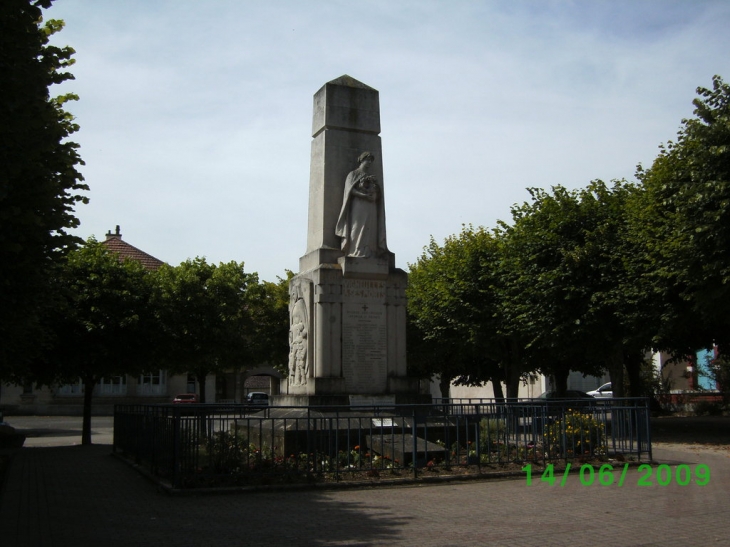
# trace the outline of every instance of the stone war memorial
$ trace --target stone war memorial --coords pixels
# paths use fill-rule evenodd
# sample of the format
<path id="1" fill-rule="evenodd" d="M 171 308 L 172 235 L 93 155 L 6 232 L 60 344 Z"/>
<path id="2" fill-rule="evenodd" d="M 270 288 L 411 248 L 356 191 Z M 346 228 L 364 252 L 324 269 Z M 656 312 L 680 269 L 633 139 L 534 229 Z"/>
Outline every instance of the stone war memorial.
<path id="1" fill-rule="evenodd" d="M 288 377 L 266 409 L 235 405 L 116 405 L 113 449 L 177 489 L 228 485 L 236 487 L 323 481 L 360 480 L 369 482 L 387 472 L 389 478 L 407 475 L 416 479 L 421 471 L 477 475 L 496 466 L 522 473 L 524 463 L 566 462 L 578 455 L 603 463 L 609 451 L 651 460 L 649 409 L 646 399 L 631 405 L 606 399 L 581 409 L 585 420 L 575 417 L 569 400 L 564 407 L 533 402 L 505 403 L 491 400 L 432 404 L 430 395 L 419 392 L 419 380 L 406 375 L 406 272 L 397 268 L 387 242 L 386 194 L 381 141 L 378 91 L 350 77 L 346 75 L 325 84 L 314 96 L 307 243 L 298 274 L 290 280 Z M 577 419 L 590 425 L 572 428 Z"/>
<path id="2" fill-rule="evenodd" d="M 406 375 L 406 272 L 395 267 L 395 255 L 388 249 L 385 208 L 386 187 L 384 183 L 378 91 L 346 75 L 324 85 L 314 96 L 309 195 L 309 209 L 306 253 L 300 259 L 300 271 L 290 282 L 289 376 L 275 402 L 276 406 L 313 406 L 328 405 L 377 406 L 430 401 L 430 396 L 419 395 L 419 381 Z"/>

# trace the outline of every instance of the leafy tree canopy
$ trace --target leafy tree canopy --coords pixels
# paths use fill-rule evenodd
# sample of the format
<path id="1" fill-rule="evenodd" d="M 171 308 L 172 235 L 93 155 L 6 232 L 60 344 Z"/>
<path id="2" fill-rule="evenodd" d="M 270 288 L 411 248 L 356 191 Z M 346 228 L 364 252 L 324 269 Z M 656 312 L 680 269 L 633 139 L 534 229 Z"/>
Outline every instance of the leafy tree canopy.
<path id="1" fill-rule="evenodd" d="M 85 389 L 83 444 L 90 443 L 90 417 L 93 389 L 102 378 L 143 372 L 150 365 L 155 331 L 150 301 L 151 291 L 150 273 L 139 262 L 122 259 L 92 238 L 84 246 L 69 253 L 52 284 L 58 297 L 46 318 L 48 329 L 53 332 L 53 340 L 44 358 L 35 362 L 31 370 L 36 382 L 48 384 L 71 382 L 81 379 Z"/>
<path id="2" fill-rule="evenodd" d="M 258 364 L 267 347 L 257 336 L 257 321 L 270 321 L 266 304 L 276 299 L 276 295 L 267 299 L 267 288 L 259 284 L 257 273 L 245 273 L 243 263 L 232 262 L 216 265 L 207 263 L 203 257 L 188 260 L 175 267 L 164 265 L 157 271 L 155 305 L 163 335 L 158 345 L 157 357 L 162 367 L 174 373 L 187 373 L 195 375 L 200 385 L 201 402 L 205 402 L 205 383 L 208 375 L 227 370 L 234 370 Z M 281 343 L 286 343 L 285 329 Z"/>
<path id="3" fill-rule="evenodd" d="M 570 191 L 558 185 L 550 192 L 531 188 L 532 202 L 513 207 L 513 226 L 501 224 L 505 237 L 510 278 L 507 284 L 508 297 L 504 310 L 514 328 L 526 336 L 530 362 L 539 370 L 556 378 L 560 390 L 570 370 L 598 376 L 606 367 L 613 375 L 620 376 L 626 354 L 640 354 L 649 344 L 646 329 L 637 330 L 638 320 L 648 321 L 645 316 L 639 317 L 636 302 L 627 296 L 637 292 L 631 289 L 634 278 L 624 259 L 631 251 L 626 232 L 626 203 L 636 190 L 635 186 L 618 180 L 611 187 L 596 179 L 584 189 Z"/>
<path id="4" fill-rule="evenodd" d="M 66 102 L 77 98 L 73 93 L 51 98 L 49 87 L 74 78 L 67 70 L 73 63 L 73 48 L 49 46 L 49 37 L 63 28 L 63 21 L 50 20 L 43 24 L 41 8 L 50 8 L 51 0 L 3 0 L 0 4 L 0 376 L 11 379 L 24 375 L 24 367 L 42 348 L 47 333 L 40 327 L 46 304 L 51 300 L 50 281 L 55 265 L 81 241 L 66 231 L 79 225 L 73 211 L 76 204 L 88 200 L 79 193 L 88 189 L 76 167 L 83 163 L 78 154 L 78 145 L 66 139 L 79 128 L 64 107 Z"/>
<path id="5" fill-rule="evenodd" d="M 655 345 L 676 355 L 684 355 L 700 347 L 708 347 L 715 343 L 727 348 L 730 343 L 730 320 L 724 312 L 730 302 L 730 87 L 718 76 L 714 76 L 711 88 L 697 88 L 698 97 L 693 101 L 695 117 L 682 121 L 677 140 L 664 146 L 650 168 L 645 170 L 640 166 L 637 175 L 643 185 L 644 196 L 635 218 L 636 229 L 647 243 L 645 275 L 650 276 L 663 305 L 663 320 Z"/>
<path id="6" fill-rule="evenodd" d="M 409 366 L 412 373 L 423 375 L 439 374 L 442 378 L 455 379 L 457 384 L 478 385 L 492 380 L 496 395 L 501 396 L 501 381 L 508 380 L 508 396 L 512 387 L 516 390 L 521 371 L 518 357 L 515 353 L 514 334 L 504 322 L 504 316 L 501 312 L 502 294 L 502 242 L 493 232 L 469 226 L 463 228 L 460 235 L 449 237 L 441 247 L 433 239 L 418 261 L 410 266 L 408 294 L 409 340 Z"/>

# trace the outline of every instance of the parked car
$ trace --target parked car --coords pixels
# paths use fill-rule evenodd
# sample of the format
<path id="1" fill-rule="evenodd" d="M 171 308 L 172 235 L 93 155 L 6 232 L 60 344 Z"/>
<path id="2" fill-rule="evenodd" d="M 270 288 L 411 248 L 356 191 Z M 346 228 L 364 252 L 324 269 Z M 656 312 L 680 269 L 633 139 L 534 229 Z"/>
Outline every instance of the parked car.
<path id="1" fill-rule="evenodd" d="M 589 393 L 587 394 L 597 398 L 609 398 L 613 397 L 612 389 L 612 385 L 609 381 L 609 383 L 604 384 L 595 390 L 587 392 Z"/>
<path id="2" fill-rule="evenodd" d="M 199 402 L 198 394 L 192 393 L 187 393 L 185 394 L 180 394 L 174 397 L 172 402 L 175 404 L 194 404 Z"/>
<path id="3" fill-rule="evenodd" d="M 543 393 L 538 397 L 532 400 L 534 403 L 545 404 L 544 408 L 538 408 L 534 410 L 535 414 L 533 421 L 533 425 L 540 429 L 551 424 L 557 420 L 562 419 L 565 414 L 570 411 L 586 412 L 590 412 L 592 407 L 596 406 L 597 402 L 595 398 L 582 391 L 574 390 L 568 390 L 560 397 L 556 391 L 548 391 Z"/>
<path id="4" fill-rule="evenodd" d="M 541 394 L 537 399 L 550 399 L 548 400 L 557 399 L 591 399 L 594 397 L 589 393 L 576 390 L 567 390 L 563 396 L 559 396 L 556 391 L 548 391 Z"/>
<path id="5" fill-rule="evenodd" d="M 547 406 L 553 414 L 555 411 L 562 412 L 568 409 L 582 409 L 586 407 L 593 406 L 596 402 L 594 397 L 584 392 L 576 390 L 566 390 L 565 394 L 560 397 L 556 391 L 548 391 L 541 394 L 535 401 L 539 403 L 547 402 Z"/>
<path id="6" fill-rule="evenodd" d="M 265 408 L 269 406 L 269 397 L 267 393 L 263 392 L 251 392 L 246 395 L 245 404 L 249 407 L 258 409 Z"/>

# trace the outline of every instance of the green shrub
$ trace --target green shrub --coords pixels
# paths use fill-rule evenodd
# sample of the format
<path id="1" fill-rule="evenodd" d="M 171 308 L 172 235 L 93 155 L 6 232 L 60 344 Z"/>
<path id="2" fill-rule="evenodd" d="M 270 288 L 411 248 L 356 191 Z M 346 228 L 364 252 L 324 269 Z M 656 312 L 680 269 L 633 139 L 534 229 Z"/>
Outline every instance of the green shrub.
<path id="1" fill-rule="evenodd" d="M 506 428 L 506 422 L 502 419 L 495 419 L 483 418 L 480 423 L 480 443 L 482 447 L 486 447 L 499 441 L 504 435 Z"/>
<path id="2" fill-rule="evenodd" d="M 713 416 L 718 416 L 722 415 L 723 411 L 722 405 L 718 402 L 706 401 L 700 401 L 694 405 L 694 414 L 697 416 L 702 416 L 706 415 Z"/>

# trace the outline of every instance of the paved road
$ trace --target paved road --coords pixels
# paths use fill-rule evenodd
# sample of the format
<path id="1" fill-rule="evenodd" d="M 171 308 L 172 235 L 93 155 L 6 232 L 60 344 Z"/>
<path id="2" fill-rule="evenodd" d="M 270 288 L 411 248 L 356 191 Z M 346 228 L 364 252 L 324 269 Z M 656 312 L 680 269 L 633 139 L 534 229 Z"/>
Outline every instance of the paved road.
<path id="1" fill-rule="evenodd" d="M 108 444 L 88 447 L 64 446 L 22 448 L 14 459 L 0 501 L 0 543 L 3 547 L 190 546 L 368 546 L 372 545 L 441 546 L 515 545 L 548 547 L 581 544 L 608 546 L 649 546 L 728 545 L 730 534 L 730 453 L 726 450 L 655 450 L 655 458 L 669 462 L 673 474 L 680 462 L 694 470 L 700 462 L 711 469 L 710 484 L 679 486 L 674 478 L 668 485 L 637 486 L 639 474 L 635 469 L 628 472 L 624 486 L 581 485 L 578 475 L 570 475 L 566 486 L 550 485 L 534 477 L 530 487 L 524 479 L 497 480 L 452 484 L 347 490 L 317 490 L 201 496 L 168 496 L 126 465 L 111 456 Z"/>
<path id="2" fill-rule="evenodd" d="M 44 416 L 9 416 L 4 420 L 22 434 L 26 435 L 25 447 L 72 446 L 81 444 L 82 422 L 82 417 Z M 96 444 L 113 444 L 113 417 L 104 416 L 98 417 L 94 416 L 91 423 L 92 427 L 92 442 Z"/>

